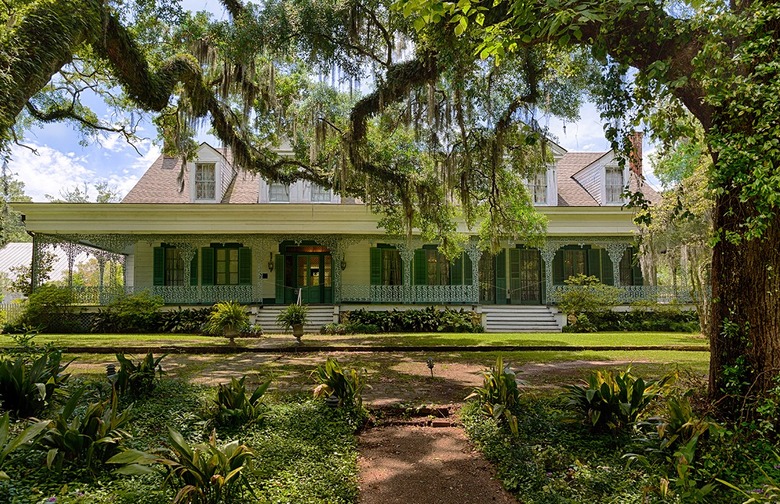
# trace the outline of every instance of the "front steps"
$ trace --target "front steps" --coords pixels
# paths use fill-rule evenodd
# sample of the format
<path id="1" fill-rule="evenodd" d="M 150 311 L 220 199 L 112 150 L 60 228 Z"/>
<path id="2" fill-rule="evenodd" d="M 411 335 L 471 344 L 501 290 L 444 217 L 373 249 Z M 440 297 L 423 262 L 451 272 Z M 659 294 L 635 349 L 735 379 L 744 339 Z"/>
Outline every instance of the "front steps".
<path id="1" fill-rule="evenodd" d="M 319 333 L 321 326 L 333 323 L 334 315 L 334 305 L 308 305 L 308 318 L 304 328 L 305 333 Z M 259 308 L 253 314 L 255 319 L 253 323 L 260 325 L 264 333 L 268 334 L 283 333 L 283 328 L 278 325 L 276 321 L 278 314 L 287 306 L 264 306 Z"/>
<path id="2" fill-rule="evenodd" d="M 561 327 L 556 320 L 554 309 L 541 305 L 483 305 L 482 310 L 485 323 L 485 332 L 492 333 L 537 332 L 561 332 Z"/>

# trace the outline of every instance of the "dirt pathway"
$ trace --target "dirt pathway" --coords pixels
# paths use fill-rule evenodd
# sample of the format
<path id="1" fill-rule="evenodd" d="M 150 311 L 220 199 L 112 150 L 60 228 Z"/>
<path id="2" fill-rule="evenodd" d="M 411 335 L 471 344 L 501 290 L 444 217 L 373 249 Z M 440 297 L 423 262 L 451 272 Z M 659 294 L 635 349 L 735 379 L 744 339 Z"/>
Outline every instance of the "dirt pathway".
<path id="1" fill-rule="evenodd" d="M 457 427 L 436 427 L 403 425 L 372 428 L 359 437 L 360 460 L 360 504 L 471 504 L 494 503 L 508 504 L 517 502 L 510 494 L 503 490 L 500 483 L 493 478 L 493 468 L 479 453 L 472 450 L 461 428 Z"/>

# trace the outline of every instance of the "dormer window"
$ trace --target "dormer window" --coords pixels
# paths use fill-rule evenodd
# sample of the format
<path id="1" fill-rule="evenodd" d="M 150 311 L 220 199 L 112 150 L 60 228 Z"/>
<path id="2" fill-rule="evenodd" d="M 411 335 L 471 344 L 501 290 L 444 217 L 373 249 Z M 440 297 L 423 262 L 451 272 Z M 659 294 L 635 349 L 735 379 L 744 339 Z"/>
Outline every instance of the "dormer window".
<path id="1" fill-rule="evenodd" d="M 531 195 L 533 199 L 534 204 L 547 204 L 547 175 L 546 170 L 536 174 L 531 180 L 528 186 Z"/>
<path id="2" fill-rule="evenodd" d="M 331 193 L 330 189 L 325 188 L 316 184 L 312 184 L 311 189 L 311 202 L 331 202 Z"/>
<path id="3" fill-rule="evenodd" d="M 213 163 L 197 163 L 195 166 L 195 200 L 216 200 L 216 165 Z"/>
<path id="4" fill-rule="evenodd" d="M 283 184 L 277 182 L 273 182 L 269 184 L 269 202 L 289 202 L 290 198 L 290 191 L 289 185 Z"/>
<path id="5" fill-rule="evenodd" d="M 606 193 L 606 204 L 617 203 L 623 203 L 622 194 L 624 190 L 624 186 L 623 169 L 618 166 L 607 166 L 606 169 L 605 185 Z"/>

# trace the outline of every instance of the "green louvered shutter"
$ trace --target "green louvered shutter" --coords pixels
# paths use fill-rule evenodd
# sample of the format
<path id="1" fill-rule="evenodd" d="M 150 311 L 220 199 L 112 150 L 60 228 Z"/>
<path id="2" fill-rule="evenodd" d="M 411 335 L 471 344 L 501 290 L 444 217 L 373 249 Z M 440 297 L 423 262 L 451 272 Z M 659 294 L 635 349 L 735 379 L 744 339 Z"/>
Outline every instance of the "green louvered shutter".
<path id="1" fill-rule="evenodd" d="M 612 262 L 607 251 L 605 250 L 600 250 L 601 254 L 601 261 L 602 275 L 601 279 L 603 284 L 610 285 L 614 285 L 614 271 L 613 267 Z"/>
<path id="2" fill-rule="evenodd" d="M 207 247 L 203 247 L 201 251 L 202 262 L 201 267 L 201 286 L 211 286 L 215 284 L 215 252 L 213 248 Z"/>
<path id="3" fill-rule="evenodd" d="M 370 248 L 370 285 L 382 285 L 382 249 L 374 247 Z"/>
<path id="4" fill-rule="evenodd" d="M 285 291 L 284 280 L 285 276 L 284 271 L 284 256 L 281 254 L 277 254 L 275 257 L 275 268 L 274 272 L 275 278 L 275 296 L 277 304 L 284 304 L 284 289 Z"/>
<path id="5" fill-rule="evenodd" d="M 645 284 L 644 283 L 640 264 L 637 256 L 637 252 L 636 248 L 632 247 L 629 250 L 631 254 L 631 269 L 632 275 L 633 285 L 641 286 Z"/>
<path id="6" fill-rule="evenodd" d="M 506 250 L 502 249 L 495 257 L 495 262 L 496 304 L 506 304 Z"/>
<path id="7" fill-rule="evenodd" d="M 191 261 L 190 266 L 190 286 L 198 286 L 198 254 L 196 250 Z"/>
<path id="8" fill-rule="evenodd" d="M 605 283 L 602 270 L 602 258 L 599 249 L 586 249 L 587 265 L 587 271 L 584 273 L 587 275 L 591 275 L 596 277 L 603 283 Z"/>
<path id="9" fill-rule="evenodd" d="M 463 253 L 451 264 L 450 285 L 463 285 Z"/>
<path id="10" fill-rule="evenodd" d="M 473 267 L 472 262 L 470 258 L 467 254 L 464 254 L 464 285 L 473 285 Z"/>
<path id="11" fill-rule="evenodd" d="M 153 286 L 164 286 L 165 270 L 165 249 L 162 247 L 155 247 L 153 250 Z"/>
<path id="12" fill-rule="evenodd" d="M 564 273 L 563 262 L 563 258 L 564 250 L 558 250 L 555 255 L 553 261 L 552 267 L 553 271 L 553 285 L 564 285 Z"/>
<path id="13" fill-rule="evenodd" d="M 413 267 L 414 285 L 426 285 L 427 277 L 427 266 L 426 251 L 423 249 L 416 249 L 414 253 Z"/>
<path id="14" fill-rule="evenodd" d="M 238 257 L 239 261 L 238 270 L 239 275 L 238 276 L 239 285 L 252 285 L 252 255 L 251 253 L 252 249 L 247 247 L 241 247 L 238 251 Z"/>

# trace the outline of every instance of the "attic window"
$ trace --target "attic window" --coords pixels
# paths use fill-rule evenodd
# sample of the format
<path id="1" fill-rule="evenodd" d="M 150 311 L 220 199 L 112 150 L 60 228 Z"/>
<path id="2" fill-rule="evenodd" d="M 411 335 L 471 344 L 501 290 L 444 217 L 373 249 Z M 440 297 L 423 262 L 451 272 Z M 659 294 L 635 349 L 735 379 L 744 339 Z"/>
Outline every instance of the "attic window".
<path id="1" fill-rule="evenodd" d="M 331 202 L 331 190 L 316 184 L 312 184 L 311 189 L 311 202 Z"/>
<path id="2" fill-rule="evenodd" d="M 529 184 L 529 191 L 533 199 L 534 204 L 547 204 L 547 175 L 546 171 L 544 171 L 536 174 L 531 180 Z"/>
<path id="3" fill-rule="evenodd" d="M 216 199 L 216 168 L 214 163 L 197 163 L 195 166 L 195 200 L 212 200 Z"/>
<path id="4" fill-rule="evenodd" d="M 618 166 L 606 166 L 606 203 L 622 203 L 622 194 L 624 189 L 623 170 Z"/>
<path id="5" fill-rule="evenodd" d="M 289 202 L 289 185 L 279 183 L 275 182 L 269 183 L 269 201 L 274 202 Z"/>

